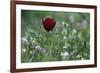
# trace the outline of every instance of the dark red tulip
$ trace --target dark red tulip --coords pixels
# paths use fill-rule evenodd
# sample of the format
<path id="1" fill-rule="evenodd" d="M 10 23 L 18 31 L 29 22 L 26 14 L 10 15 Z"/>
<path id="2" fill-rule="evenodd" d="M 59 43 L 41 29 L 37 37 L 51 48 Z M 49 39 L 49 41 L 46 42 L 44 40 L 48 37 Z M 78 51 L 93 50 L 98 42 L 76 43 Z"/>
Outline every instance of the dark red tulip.
<path id="1" fill-rule="evenodd" d="M 56 23 L 56 21 L 51 17 L 45 17 L 42 22 L 43 22 L 44 27 L 47 32 L 51 31 L 54 27 Z"/>

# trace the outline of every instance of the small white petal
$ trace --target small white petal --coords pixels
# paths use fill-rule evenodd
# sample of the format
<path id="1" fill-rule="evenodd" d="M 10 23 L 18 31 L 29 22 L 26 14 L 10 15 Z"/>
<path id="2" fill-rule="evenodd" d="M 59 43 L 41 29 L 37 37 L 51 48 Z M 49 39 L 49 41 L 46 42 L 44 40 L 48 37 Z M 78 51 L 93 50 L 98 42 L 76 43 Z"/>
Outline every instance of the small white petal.
<path id="1" fill-rule="evenodd" d="M 35 48 L 41 50 L 41 48 L 38 44 Z"/>
<path id="2" fill-rule="evenodd" d="M 22 37 L 22 41 L 27 42 L 29 41 L 24 37 Z"/>
<path id="3" fill-rule="evenodd" d="M 78 34 L 78 38 L 81 39 L 82 37 L 82 33 L 81 32 Z"/>
<path id="4" fill-rule="evenodd" d="M 77 33 L 77 31 L 78 30 L 74 29 L 72 31 L 73 34 Z"/>
<path id="5" fill-rule="evenodd" d="M 30 55 L 31 54 L 34 52 L 30 51 Z"/>
<path id="6" fill-rule="evenodd" d="M 62 24 L 64 25 L 65 23 L 63 20 Z"/>
<path id="7" fill-rule="evenodd" d="M 62 48 L 67 48 L 67 45 L 66 45 Z"/>
<path id="8" fill-rule="evenodd" d="M 65 36 L 63 37 L 64 41 L 67 37 Z"/>
<path id="9" fill-rule="evenodd" d="M 26 51 L 26 49 L 22 49 L 22 52 L 25 53 Z"/>
<path id="10" fill-rule="evenodd" d="M 61 55 L 62 56 L 66 57 L 67 56 L 70 54 L 67 52 L 62 52 Z"/>
<path id="11" fill-rule="evenodd" d="M 79 58 L 81 56 L 79 55 L 75 56 Z"/>

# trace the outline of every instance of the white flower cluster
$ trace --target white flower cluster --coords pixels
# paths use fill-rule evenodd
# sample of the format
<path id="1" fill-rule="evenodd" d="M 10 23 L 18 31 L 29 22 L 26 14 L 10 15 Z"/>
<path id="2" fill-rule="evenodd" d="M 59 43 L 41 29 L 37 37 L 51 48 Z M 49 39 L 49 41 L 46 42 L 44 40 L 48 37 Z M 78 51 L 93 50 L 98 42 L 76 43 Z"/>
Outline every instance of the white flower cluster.
<path id="1" fill-rule="evenodd" d="M 43 49 L 41 48 L 40 45 L 36 45 L 35 48 L 39 50 Z"/>
<path id="2" fill-rule="evenodd" d="M 70 46 L 72 46 L 70 44 L 65 41 L 65 43 L 63 47 L 63 49 L 65 49 L 69 47 Z"/>
<path id="3" fill-rule="evenodd" d="M 24 47 L 22 50 L 22 53 L 25 53 L 26 51 L 26 49 Z"/>
<path id="4" fill-rule="evenodd" d="M 61 52 L 62 59 L 64 59 L 69 56 L 69 53 L 67 52 Z"/>
<path id="5" fill-rule="evenodd" d="M 78 35 L 78 38 L 81 39 L 82 39 L 82 35 L 81 31 Z"/>
<path id="6" fill-rule="evenodd" d="M 77 30 L 75 29 L 72 30 L 72 35 L 76 34 L 77 32 Z"/>
<path id="7" fill-rule="evenodd" d="M 64 20 L 62 23 L 64 26 L 68 26 L 68 22 L 67 24 Z"/>
<path id="8" fill-rule="evenodd" d="M 32 43 L 37 43 L 36 39 L 31 37 Z"/>
<path id="9" fill-rule="evenodd" d="M 62 35 L 67 35 L 68 33 L 66 29 L 63 29 L 62 33 L 61 31 Z"/>
<path id="10" fill-rule="evenodd" d="M 67 29 L 68 25 L 67 23 L 63 21 L 62 23 L 64 27 L 61 33 L 63 35 L 63 39 L 66 40 L 67 38 L 68 33 Z"/>
<path id="11" fill-rule="evenodd" d="M 22 41 L 26 43 L 28 43 L 27 37 L 22 37 Z"/>

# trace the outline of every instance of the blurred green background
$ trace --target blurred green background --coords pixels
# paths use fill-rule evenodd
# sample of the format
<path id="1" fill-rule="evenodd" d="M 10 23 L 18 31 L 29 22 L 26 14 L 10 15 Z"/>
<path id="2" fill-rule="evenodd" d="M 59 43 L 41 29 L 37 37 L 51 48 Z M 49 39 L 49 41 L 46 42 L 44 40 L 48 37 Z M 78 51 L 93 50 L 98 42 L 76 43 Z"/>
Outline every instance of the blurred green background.
<path id="1" fill-rule="evenodd" d="M 37 62 L 57 61 L 63 61 L 80 60 L 86 60 L 90 59 L 90 14 L 88 13 L 70 12 L 46 11 L 27 10 L 21 10 L 21 61 L 22 63 Z M 56 24 L 54 28 L 54 29 L 49 32 L 47 32 L 44 28 L 43 24 L 42 19 L 46 17 L 47 16 L 49 16 L 55 19 L 56 20 Z"/>

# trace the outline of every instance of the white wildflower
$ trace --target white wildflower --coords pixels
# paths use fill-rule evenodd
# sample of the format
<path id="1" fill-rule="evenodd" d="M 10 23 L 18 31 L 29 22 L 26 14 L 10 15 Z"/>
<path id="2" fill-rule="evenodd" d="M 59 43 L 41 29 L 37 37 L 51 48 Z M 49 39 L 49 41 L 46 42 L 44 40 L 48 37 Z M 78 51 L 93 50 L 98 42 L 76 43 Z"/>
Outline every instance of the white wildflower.
<path id="1" fill-rule="evenodd" d="M 78 58 L 81 56 L 79 55 L 75 56 Z"/>
<path id="2" fill-rule="evenodd" d="M 22 49 L 22 52 L 25 53 L 26 51 L 26 49 Z"/>
<path id="3" fill-rule="evenodd" d="M 78 34 L 78 38 L 81 39 L 82 37 L 82 33 L 81 32 Z"/>
<path id="4" fill-rule="evenodd" d="M 30 41 L 31 40 L 34 38 L 30 37 Z"/>
<path id="5" fill-rule="evenodd" d="M 31 54 L 34 52 L 30 51 L 30 55 Z"/>
<path id="6" fill-rule="evenodd" d="M 66 29 L 62 29 L 64 30 L 61 32 L 63 35 L 67 35 L 68 33 Z"/>
<path id="7" fill-rule="evenodd" d="M 36 39 L 34 37 L 32 41 L 34 43 L 36 43 Z"/>
<path id="8" fill-rule="evenodd" d="M 75 30 L 74 28 L 72 31 L 72 34 L 76 34 L 77 32 L 76 28 Z"/>
<path id="9" fill-rule="evenodd" d="M 64 25 L 65 23 L 63 20 L 62 24 Z"/>
<path id="10" fill-rule="evenodd" d="M 62 24 L 68 26 L 68 22 L 67 24 L 64 20 L 62 23 Z"/>
<path id="11" fill-rule="evenodd" d="M 65 36 L 63 37 L 64 41 L 67 37 Z"/>
<path id="12" fill-rule="evenodd" d="M 36 46 L 35 47 L 35 48 L 40 50 L 42 48 L 38 45 Z"/>
<path id="13" fill-rule="evenodd" d="M 69 53 L 67 52 L 62 52 L 61 55 L 64 60 L 67 56 L 69 56 Z"/>
<path id="14" fill-rule="evenodd" d="M 70 36 L 69 34 L 69 38 L 72 39 L 75 37 L 71 35 Z"/>
<path id="15" fill-rule="evenodd" d="M 27 37 L 22 37 L 22 41 L 24 42 L 28 42 L 29 41 L 25 38 Z"/>
<path id="16" fill-rule="evenodd" d="M 71 45 L 69 43 L 65 42 L 65 46 L 64 44 L 63 49 L 65 49 L 69 47 Z"/>
<path id="17" fill-rule="evenodd" d="M 32 30 L 29 31 L 32 33 L 34 33 L 34 31 Z"/>
<path id="18" fill-rule="evenodd" d="M 69 46 L 65 45 L 63 47 L 64 49 L 68 47 Z"/>

